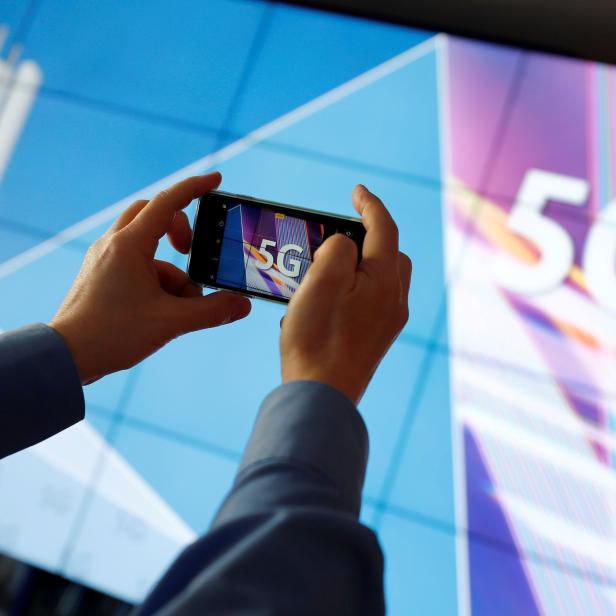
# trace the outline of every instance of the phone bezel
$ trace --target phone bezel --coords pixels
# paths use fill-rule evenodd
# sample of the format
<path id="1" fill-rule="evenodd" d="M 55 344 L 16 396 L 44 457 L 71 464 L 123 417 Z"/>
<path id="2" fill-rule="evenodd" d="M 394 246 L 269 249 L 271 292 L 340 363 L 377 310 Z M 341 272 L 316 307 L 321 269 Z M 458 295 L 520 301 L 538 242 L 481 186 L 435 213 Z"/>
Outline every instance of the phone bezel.
<path id="1" fill-rule="evenodd" d="M 336 220 L 357 225 L 360 231 L 362 244 L 365 233 L 365 229 L 360 218 L 336 215 L 318 210 L 300 207 L 268 200 L 255 198 L 250 196 L 222 191 L 210 191 L 199 198 L 193 221 L 193 232 L 187 265 L 186 272 L 191 281 L 203 287 L 218 290 L 229 290 L 249 297 L 267 300 L 279 304 L 287 304 L 291 298 L 280 297 L 256 291 L 249 291 L 221 283 L 210 283 L 193 277 L 190 264 L 197 260 L 202 260 L 203 256 L 198 254 L 194 259 L 195 238 L 203 232 L 198 230 L 200 209 L 207 206 L 205 204 L 208 199 L 230 199 L 237 200 L 262 207 L 268 207 L 275 210 L 302 218 L 326 224 L 330 221 L 336 226 Z M 361 258 L 361 245 L 358 243 L 358 258 Z"/>

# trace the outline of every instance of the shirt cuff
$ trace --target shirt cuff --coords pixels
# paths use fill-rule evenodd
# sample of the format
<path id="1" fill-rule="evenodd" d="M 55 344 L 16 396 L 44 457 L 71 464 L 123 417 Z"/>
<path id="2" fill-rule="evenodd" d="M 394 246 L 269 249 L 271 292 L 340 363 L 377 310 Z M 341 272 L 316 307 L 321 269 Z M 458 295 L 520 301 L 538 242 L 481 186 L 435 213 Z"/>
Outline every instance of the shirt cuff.
<path id="1" fill-rule="evenodd" d="M 238 475 L 238 482 L 250 468 L 270 461 L 279 460 L 306 466 L 328 478 L 355 513 L 359 511 L 368 455 L 368 434 L 364 423 L 356 408 L 346 396 L 331 386 L 312 381 L 293 381 L 279 387 L 269 394 L 262 404 L 250 439 L 246 447 Z"/>

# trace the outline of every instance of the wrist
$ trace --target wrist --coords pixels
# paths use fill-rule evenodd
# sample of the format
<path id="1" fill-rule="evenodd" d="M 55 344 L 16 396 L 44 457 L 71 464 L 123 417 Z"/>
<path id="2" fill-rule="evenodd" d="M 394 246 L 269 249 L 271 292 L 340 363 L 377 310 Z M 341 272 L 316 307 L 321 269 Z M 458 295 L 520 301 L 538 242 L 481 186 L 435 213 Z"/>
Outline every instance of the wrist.
<path id="1" fill-rule="evenodd" d="M 339 376 L 335 377 L 320 371 L 310 371 L 308 370 L 287 372 L 283 369 L 282 382 L 283 384 L 300 381 L 305 381 L 314 382 L 329 386 L 341 393 L 353 404 L 357 406 L 365 388 L 361 386 L 351 378 L 344 379 Z"/>
<path id="2" fill-rule="evenodd" d="M 82 385 L 85 385 L 96 380 L 101 377 L 96 372 L 91 364 L 89 354 L 84 351 L 83 344 L 80 343 L 80 337 L 75 327 L 61 319 L 54 318 L 48 325 L 55 330 L 62 339 L 70 352 Z"/>

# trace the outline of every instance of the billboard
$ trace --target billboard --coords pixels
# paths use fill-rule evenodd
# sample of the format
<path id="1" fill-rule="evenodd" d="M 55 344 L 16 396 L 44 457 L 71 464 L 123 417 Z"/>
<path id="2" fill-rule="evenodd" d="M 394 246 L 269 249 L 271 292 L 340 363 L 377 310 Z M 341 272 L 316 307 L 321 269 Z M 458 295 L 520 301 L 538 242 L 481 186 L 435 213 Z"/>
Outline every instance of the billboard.
<path id="1" fill-rule="evenodd" d="M 2 48 L 0 107 L 0 329 L 50 319 L 77 271 L 86 249 L 128 204 L 190 174 L 218 168 L 223 174 L 223 190 L 350 215 L 350 189 L 360 181 L 382 197 L 399 225 L 401 246 L 415 261 L 410 321 L 384 360 L 360 407 L 372 440 L 361 518 L 378 532 L 386 556 L 386 596 L 390 613 L 532 614 L 613 613 L 616 588 L 616 456 L 616 210 L 614 200 L 616 137 L 616 73 L 609 67 L 303 9 L 238 1 L 187 2 L 172 7 L 157 2 L 147 13 L 130 4 L 81 5 L 43 2 L 33 14 L 10 2 L 0 9 Z M 44 443 L 0 462 L 0 550 L 134 603 L 140 601 L 182 547 L 205 531 L 232 480 L 261 399 L 279 383 L 278 335 L 282 306 L 256 301 L 247 320 L 179 339 L 139 366 L 86 387 L 87 420 Z M 162 242 L 158 255 L 184 267 L 184 258 Z"/>

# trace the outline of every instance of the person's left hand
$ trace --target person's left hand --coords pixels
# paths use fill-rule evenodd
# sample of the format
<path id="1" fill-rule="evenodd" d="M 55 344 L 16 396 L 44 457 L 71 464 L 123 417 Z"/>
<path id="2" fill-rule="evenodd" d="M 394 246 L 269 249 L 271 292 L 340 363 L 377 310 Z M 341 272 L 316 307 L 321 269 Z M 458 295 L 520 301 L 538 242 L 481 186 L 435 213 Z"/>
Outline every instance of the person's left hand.
<path id="1" fill-rule="evenodd" d="M 248 315 L 252 306 L 247 298 L 224 290 L 203 297 L 201 288 L 190 281 L 185 273 L 170 263 L 154 259 L 159 240 L 167 233 L 173 247 L 184 254 L 190 250 L 191 230 L 187 216 L 182 210 L 195 198 L 218 187 L 222 178 L 218 172 L 203 176 L 191 177 L 160 193 L 149 201 L 137 201 L 124 211 L 109 230 L 90 247 L 79 273 L 62 305 L 50 324 L 65 340 L 74 358 L 82 383 L 89 383 L 107 374 L 133 366 L 175 338 L 185 333 L 232 322 Z"/>

